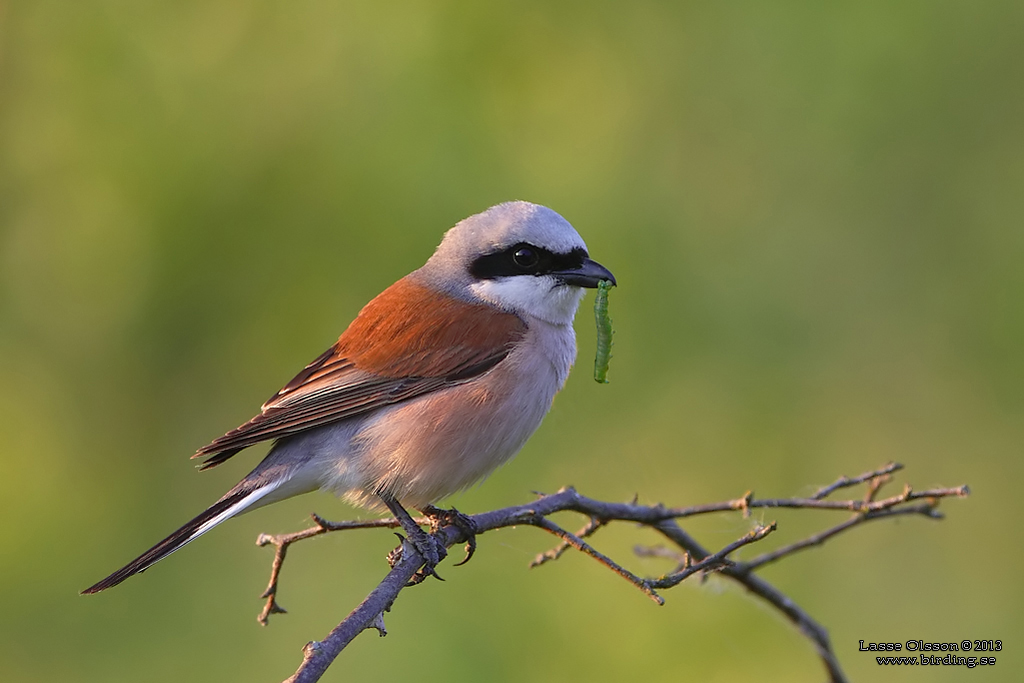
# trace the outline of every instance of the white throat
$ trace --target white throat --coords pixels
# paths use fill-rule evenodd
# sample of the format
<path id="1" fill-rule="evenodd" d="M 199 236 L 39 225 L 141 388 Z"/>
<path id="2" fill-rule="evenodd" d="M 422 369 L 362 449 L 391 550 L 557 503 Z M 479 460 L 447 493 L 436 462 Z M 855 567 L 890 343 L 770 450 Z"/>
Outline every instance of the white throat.
<path id="1" fill-rule="evenodd" d="M 541 276 L 521 275 L 476 281 L 468 287 L 474 295 L 487 302 L 525 317 L 538 319 L 556 325 L 571 325 L 579 305 L 585 295 L 584 288 L 561 284 L 552 276 L 545 275 Z"/>

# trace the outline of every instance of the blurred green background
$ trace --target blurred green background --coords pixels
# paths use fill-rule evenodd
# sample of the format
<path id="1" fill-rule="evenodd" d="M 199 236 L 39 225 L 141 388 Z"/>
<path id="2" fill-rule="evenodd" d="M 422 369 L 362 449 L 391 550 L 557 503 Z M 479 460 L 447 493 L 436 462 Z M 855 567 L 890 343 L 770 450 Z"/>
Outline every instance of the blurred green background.
<path id="1" fill-rule="evenodd" d="M 311 510 L 336 519 L 363 515 L 320 493 L 236 519 L 118 589 L 86 599 L 76 593 L 118 567 L 212 502 L 259 460 L 258 448 L 200 476 L 187 458 L 195 449 L 251 416 L 262 401 L 331 343 L 367 300 L 426 259 L 446 227 L 497 202 L 519 198 L 549 205 L 570 220 L 620 281 L 610 303 L 617 334 L 609 387 L 591 381 L 594 336 L 589 297 L 579 317 L 579 366 L 541 429 L 516 460 L 479 488 L 449 501 L 469 513 L 517 503 L 570 483 L 593 497 L 684 505 L 734 497 L 751 488 L 763 496 L 807 495 L 818 485 L 898 459 L 915 487 L 970 483 L 973 497 L 943 504 L 948 520 L 905 519 L 862 529 L 763 572 L 829 629 L 847 672 L 858 681 L 960 681 L 964 669 L 879 669 L 857 640 L 997 638 L 1005 643 L 995 668 L 970 672 L 977 681 L 1017 681 L 1021 664 L 1022 550 L 1015 516 L 1024 432 L 1024 3 L 1008 2 L 396 2 L 33 2 L 0 2 L 0 568 L 0 675 L 5 681 L 282 680 L 299 664 L 301 645 L 323 635 L 379 581 L 394 538 L 386 531 L 336 535 L 293 548 L 279 599 L 292 613 L 256 625 L 272 553 L 252 545 L 257 533 L 302 529 Z M 552 542 L 533 529 L 488 533 L 474 561 L 400 597 L 384 640 L 364 633 L 324 679 L 451 681 L 680 680 L 819 681 L 824 676 L 808 643 L 777 615 L 721 580 L 679 586 L 660 609 L 611 573 L 579 555 L 530 572 L 526 563 Z M 663 560 L 630 558 L 632 543 L 656 543 L 656 536 L 624 526 L 597 535 L 596 545 L 649 576 L 670 568 Z M 754 516 L 783 525 L 771 544 L 790 540 L 841 517 L 780 512 Z M 707 545 L 725 545 L 752 523 L 733 514 L 689 525 Z"/>

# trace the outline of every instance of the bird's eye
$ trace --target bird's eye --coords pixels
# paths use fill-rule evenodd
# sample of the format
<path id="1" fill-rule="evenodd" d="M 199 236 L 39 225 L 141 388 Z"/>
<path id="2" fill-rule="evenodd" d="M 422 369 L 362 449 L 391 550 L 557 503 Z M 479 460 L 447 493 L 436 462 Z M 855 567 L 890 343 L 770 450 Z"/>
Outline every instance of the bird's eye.
<path id="1" fill-rule="evenodd" d="M 538 264 L 539 258 L 538 252 L 530 247 L 521 247 L 516 250 L 512 256 L 514 262 L 519 266 L 523 268 L 530 268 Z"/>

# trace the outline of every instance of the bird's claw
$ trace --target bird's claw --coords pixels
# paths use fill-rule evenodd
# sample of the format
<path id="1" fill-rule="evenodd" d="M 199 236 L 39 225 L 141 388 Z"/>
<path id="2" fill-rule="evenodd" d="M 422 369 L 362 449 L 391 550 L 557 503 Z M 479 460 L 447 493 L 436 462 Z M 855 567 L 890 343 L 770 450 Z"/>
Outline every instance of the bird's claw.
<path id="1" fill-rule="evenodd" d="M 386 559 L 391 569 L 395 568 L 401 560 L 403 553 L 403 549 L 405 540 L 405 537 L 395 531 L 395 534 L 398 538 L 400 543 L 397 547 L 393 549 L 387 554 Z"/>
<path id="2" fill-rule="evenodd" d="M 479 530 L 472 518 L 454 508 L 448 509 L 439 508 L 429 504 L 420 510 L 430 519 L 431 532 L 435 533 L 447 525 L 452 525 L 459 529 L 467 539 L 466 546 L 466 554 L 464 558 L 453 566 L 460 566 L 468 562 L 476 552 L 476 535 Z"/>
<path id="3" fill-rule="evenodd" d="M 419 533 L 410 533 L 409 539 L 396 532 L 395 535 L 400 539 L 400 545 L 388 553 L 387 560 L 392 569 L 402 560 L 404 544 L 408 541 L 424 560 L 424 564 L 416 573 L 407 585 L 412 586 L 420 583 L 431 575 L 439 580 L 444 580 L 435 570 L 436 565 L 447 556 L 447 550 L 437 538 L 417 527 L 416 529 Z"/>

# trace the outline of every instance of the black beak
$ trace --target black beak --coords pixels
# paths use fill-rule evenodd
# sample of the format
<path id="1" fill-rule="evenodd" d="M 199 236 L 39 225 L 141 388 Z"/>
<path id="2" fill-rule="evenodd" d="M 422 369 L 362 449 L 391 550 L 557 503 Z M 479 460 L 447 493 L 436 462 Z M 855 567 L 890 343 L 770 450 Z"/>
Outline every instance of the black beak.
<path id="1" fill-rule="evenodd" d="M 597 288 L 600 281 L 607 280 L 611 282 L 613 286 L 617 284 L 614 275 L 606 268 L 597 262 L 585 257 L 582 264 L 579 268 L 568 270 L 560 270 L 552 273 L 564 284 L 588 288 Z"/>

